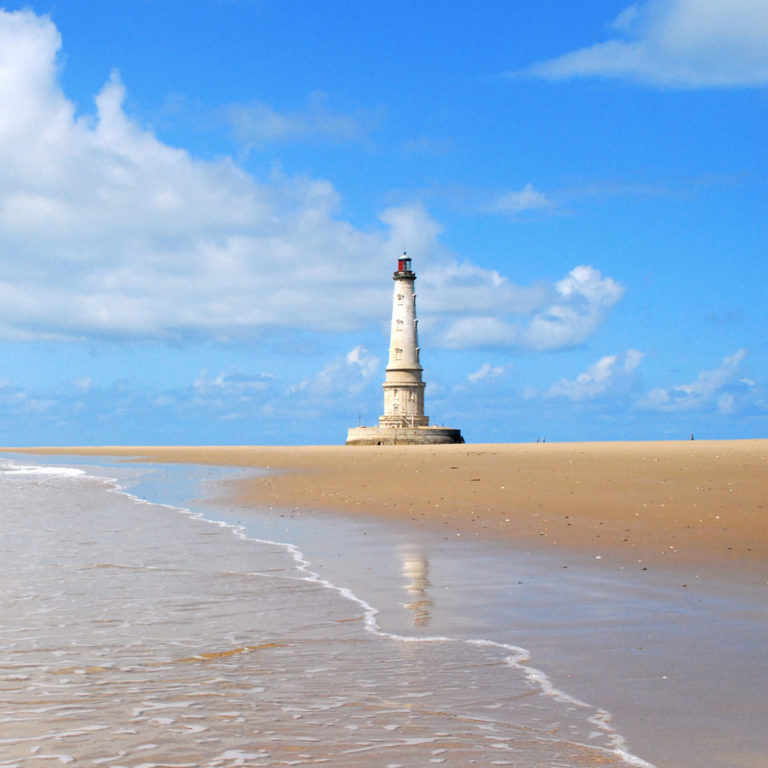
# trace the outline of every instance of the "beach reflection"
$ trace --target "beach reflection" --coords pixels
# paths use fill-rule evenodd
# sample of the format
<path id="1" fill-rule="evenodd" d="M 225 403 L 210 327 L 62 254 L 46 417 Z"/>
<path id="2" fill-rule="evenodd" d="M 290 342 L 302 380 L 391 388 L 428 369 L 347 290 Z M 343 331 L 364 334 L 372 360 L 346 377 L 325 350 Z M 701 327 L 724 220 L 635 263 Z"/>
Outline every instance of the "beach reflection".
<path id="1" fill-rule="evenodd" d="M 429 579 L 429 563 L 426 558 L 409 550 L 401 552 L 403 574 L 408 581 L 404 586 L 409 598 L 409 602 L 404 603 L 405 607 L 413 613 L 413 622 L 415 627 L 426 627 L 431 623 L 433 601 L 427 590 L 431 585 Z"/>

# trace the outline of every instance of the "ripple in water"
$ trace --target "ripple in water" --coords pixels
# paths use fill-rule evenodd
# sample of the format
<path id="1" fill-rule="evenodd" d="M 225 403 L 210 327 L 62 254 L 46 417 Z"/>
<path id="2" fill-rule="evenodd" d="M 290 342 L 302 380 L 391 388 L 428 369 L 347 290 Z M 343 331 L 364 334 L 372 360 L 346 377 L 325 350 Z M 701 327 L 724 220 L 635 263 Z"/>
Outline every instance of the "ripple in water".
<path id="1" fill-rule="evenodd" d="M 38 468 L 6 463 L 0 467 L 1 510 L 0 574 L 3 620 L 0 629 L 0 766 L 87 765 L 121 768 L 156 768 L 306 765 L 409 767 L 430 765 L 548 767 L 650 765 L 626 752 L 622 738 L 611 729 L 608 714 L 557 691 L 543 674 L 527 666 L 525 650 L 488 641 L 396 636 L 379 630 L 375 609 L 347 590 L 320 579 L 294 546 L 249 539 L 238 529 L 205 521 L 175 508 L 141 502 L 106 482 L 69 468 Z"/>

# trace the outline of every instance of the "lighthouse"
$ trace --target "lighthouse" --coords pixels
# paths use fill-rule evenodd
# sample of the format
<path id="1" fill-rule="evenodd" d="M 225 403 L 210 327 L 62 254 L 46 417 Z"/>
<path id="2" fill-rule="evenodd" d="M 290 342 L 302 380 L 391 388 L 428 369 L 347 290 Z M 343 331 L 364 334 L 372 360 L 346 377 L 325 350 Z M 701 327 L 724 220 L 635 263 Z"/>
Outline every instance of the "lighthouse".
<path id="1" fill-rule="evenodd" d="M 429 417 L 424 414 L 424 398 L 425 384 L 422 378 L 423 371 L 420 361 L 420 350 L 418 342 L 418 322 L 416 312 L 415 273 L 412 268 L 412 260 L 404 252 L 397 262 L 397 267 L 393 275 L 394 286 L 388 360 L 383 388 L 384 408 L 377 427 L 362 426 L 348 430 L 346 445 L 357 445 L 464 443 L 460 430 L 446 427 L 429 427 Z"/>
<path id="2" fill-rule="evenodd" d="M 379 426 L 385 428 L 421 427 L 429 425 L 429 419 L 424 414 L 424 393 L 425 385 L 422 379 L 422 369 L 419 358 L 418 333 L 418 321 L 416 315 L 416 296 L 414 288 L 416 276 L 411 267 L 411 259 L 405 254 L 398 260 L 397 269 L 393 274 L 394 286 L 389 354 L 384 385 L 384 413 L 379 419 Z"/>

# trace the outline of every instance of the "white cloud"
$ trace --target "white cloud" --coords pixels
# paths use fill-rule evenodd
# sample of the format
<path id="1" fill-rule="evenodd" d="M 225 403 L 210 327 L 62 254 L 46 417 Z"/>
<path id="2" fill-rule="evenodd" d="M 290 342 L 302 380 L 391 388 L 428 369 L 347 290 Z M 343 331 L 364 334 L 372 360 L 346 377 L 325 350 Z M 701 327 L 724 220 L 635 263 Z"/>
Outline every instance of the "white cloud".
<path id="1" fill-rule="evenodd" d="M 486 362 L 476 371 L 468 375 L 467 378 L 469 382 L 474 383 L 487 378 L 496 378 L 504 373 L 505 367 L 503 366 L 493 366 L 489 363 Z"/>
<path id="2" fill-rule="evenodd" d="M 553 203 L 545 194 L 534 189 L 532 183 L 527 183 L 521 190 L 508 192 L 499 197 L 492 206 L 492 211 L 513 215 L 529 211 L 545 210 L 553 207 Z"/>
<path id="3" fill-rule="evenodd" d="M 455 347 L 488 346 L 557 349 L 580 343 L 602 323 L 608 310 L 620 297 L 622 288 L 590 267 L 578 267 L 557 285 L 518 286 L 498 272 L 450 258 L 438 244 L 441 225 L 418 203 L 383 210 L 379 230 L 364 231 L 337 217 L 340 199 L 331 182 L 276 172 L 260 181 L 227 159 L 207 163 L 165 143 L 131 119 L 124 107 L 125 87 L 114 73 L 96 98 L 96 114 L 80 117 L 60 88 L 57 65 L 60 37 L 52 21 L 29 12 L 0 12 L 0 339 L 138 339 L 168 341 L 263 338 L 279 328 L 331 332 L 350 331 L 386 321 L 391 288 L 388 279 L 395 258 L 404 248 L 418 257 L 421 327 L 431 334 L 430 342 Z M 517 206 L 533 205 L 539 192 L 525 187 Z"/>
<path id="4" fill-rule="evenodd" d="M 138 338 L 171 339 L 194 335 L 217 339 L 256 334 L 275 327 L 348 330 L 386 315 L 386 282 L 371 282 L 371 274 L 385 274 L 407 233 L 419 233 L 414 239 L 425 253 L 432 251 L 438 227 L 418 205 L 383 212 L 389 232 L 363 232 L 334 216 L 340 199 L 330 182 L 276 173 L 262 183 L 227 160 L 204 162 L 159 141 L 154 134 L 133 122 L 123 108 L 125 89 L 115 74 L 96 98 L 96 114 L 79 118 L 60 88 L 56 63 L 61 39 L 51 21 L 28 12 L 6 13 L 0 11 L 0 338 Z"/>
<path id="5" fill-rule="evenodd" d="M 371 378 L 378 371 L 381 361 L 363 345 L 358 345 L 349 352 L 345 357 L 345 362 L 350 366 L 357 366 L 359 373 L 364 380 Z"/>
<path id="6" fill-rule="evenodd" d="M 688 88 L 758 86 L 768 83 L 768 4 L 763 0 L 648 0 L 626 8 L 613 23 L 614 38 L 535 65 L 528 71 L 540 77 L 557 80 L 575 77 L 598 76 L 628 80 L 661 87 Z"/>
<path id="7" fill-rule="evenodd" d="M 458 319 L 450 324 L 439 340 L 442 345 L 449 348 L 463 349 L 470 348 L 497 348 L 514 347 L 520 344 L 520 328 L 515 324 L 495 317 L 485 316 L 466 316 Z"/>
<path id="8" fill-rule="evenodd" d="M 419 264 L 428 263 L 428 257 L 435 249 L 435 244 L 442 227 L 439 223 L 432 219 L 422 205 L 417 204 L 390 208 L 382 212 L 379 217 L 382 222 L 388 226 L 389 230 L 388 240 L 391 245 L 388 252 L 393 251 L 399 254 L 405 250 L 419 254 Z"/>
<path id="9" fill-rule="evenodd" d="M 671 412 L 702 409 L 716 402 L 721 413 L 729 413 L 734 410 L 735 400 L 731 393 L 723 391 L 725 387 L 737 382 L 738 373 L 741 363 L 746 355 L 746 350 L 740 349 L 732 355 L 725 357 L 719 367 L 713 370 L 702 371 L 694 382 L 671 387 L 654 389 L 638 401 L 637 407 L 644 410 Z"/>
<path id="10" fill-rule="evenodd" d="M 607 311 L 621 299 L 625 288 L 609 277 L 603 277 L 600 271 L 588 266 L 583 265 L 572 269 L 568 276 L 556 284 L 557 297 L 555 301 L 543 311 L 534 316 L 524 334 L 526 345 L 538 349 L 563 348 L 581 343 L 599 327 L 605 319 Z"/>
<path id="11" fill-rule="evenodd" d="M 220 373 L 213 378 L 207 370 L 203 369 L 194 383 L 194 389 L 198 396 L 216 395 L 229 397 L 250 398 L 269 389 L 275 377 L 271 374 L 260 374 L 254 375 L 233 373 Z"/>
<path id="12" fill-rule="evenodd" d="M 580 374 L 573 381 L 564 378 L 552 385 L 546 393 L 545 397 L 565 397 L 575 401 L 581 401 L 596 398 L 621 383 L 626 381 L 638 367 L 644 355 L 638 350 L 629 349 L 622 354 L 603 357 Z"/>
<path id="13" fill-rule="evenodd" d="M 536 311 L 546 299 L 551 289 L 540 283 L 529 287 L 522 287 L 512 282 L 495 270 L 486 269 L 468 262 L 462 262 L 442 260 L 438 263 L 429 263 L 419 271 L 419 284 L 426 287 L 425 291 L 419 291 L 419 309 L 434 315 L 443 315 L 450 318 L 465 314 L 485 313 L 506 315 L 510 314 L 523 315 Z"/>
<path id="14" fill-rule="evenodd" d="M 289 388 L 289 394 L 303 393 L 312 397 L 324 398 L 346 394 L 351 395 L 357 394 L 363 390 L 380 369 L 381 361 L 363 345 L 358 345 L 345 355 L 333 359 L 317 374 Z"/>
<path id="15" fill-rule="evenodd" d="M 474 305 L 475 309 L 485 308 L 485 313 L 468 315 L 453 322 L 442 335 L 442 343 L 449 347 L 522 347 L 543 350 L 562 349 L 578 345 L 591 335 L 604 321 L 610 308 L 620 300 L 624 291 L 623 286 L 591 266 L 582 265 L 575 268 L 565 277 L 548 290 L 541 287 L 528 291 L 512 286 L 503 279 L 495 286 L 486 275 L 483 287 L 474 292 L 483 298 Z M 521 320 L 510 319 L 509 315 L 521 310 L 532 317 Z M 467 298 L 475 298 L 471 293 L 467 293 Z"/>

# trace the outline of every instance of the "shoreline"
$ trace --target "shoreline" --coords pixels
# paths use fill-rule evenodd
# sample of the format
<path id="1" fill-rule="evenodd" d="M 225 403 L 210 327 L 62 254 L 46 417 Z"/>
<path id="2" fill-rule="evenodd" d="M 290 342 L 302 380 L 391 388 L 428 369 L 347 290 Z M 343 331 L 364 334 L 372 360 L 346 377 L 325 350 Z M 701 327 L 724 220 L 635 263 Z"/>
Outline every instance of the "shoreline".
<path id="1" fill-rule="evenodd" d="M 229 494 L 237 503 L 390 519 L 455 538 L 467 536 L 542 550 L 589 556 L 625 568 L 645 569 L 663 567 L 692 573 L 711 572 L 768 584 L 768 499 L 768 438 L 732 441 L 681 441 L 629 443 L 467 444 L 463 445 L 354 447 L 338 446 L 263 447 L 248 446 L 8 448 L 5 452 L 107 456 L 148 461 L 268 469 L 268 475 L 238 480 Z"/>
<path id="2" fill-rule="evenodd" d="M 283 536 L 279 521 L 251 509 L 246 519 L 229 522 L 222 508 L 201 506 L 198 492 L 240 472 L 187 465 L 134 464 L 71 457 L 38 462 L 3 456 L 4 538 L 4 594 L 11 596 L 3 643 L 6 672 L 23 668 L 25 675 L 6 674 L 9 758 L 36 755 L 68 762 L 83 760 L 218 765 L 329 762 L 354 768 L 369 760 L 411 767 L 430 762 L 496 764 L 508 749 L 516 753 L 515 765 L 582 765 L 647 766 L 611 724 L 609 712 L 562 692 L 542 671 L 527 664 L 524 649 L 494 640 L 476 622 L 468 626 L 455 619 L 478 618 L 478 604 L 495 607 L 481 583 L 467 584 L 466 576 L 482 574 L 463 545 L 436 551 L 403 553 L 399 544 L 414 544 L 412 537 L 382 522 L 366 523 L 368 540 L 357 548 L 359 529 L 346 518 L 300 520 L 304 547 Z M 363 597 L 371 587 L 402 593 L 398 565 L 405 565 L 413 586 L 434 598 L 434 623 L 415 639 L 413 630 L 392 634 L 390 611 L 383 624 L 379 607 L 386 591 Z M 352 578 L 340 580 L 315 553 L 325 545 L 350 556 L 343 558 Z M 462 578 L 445 592 L 446 569 Z M 56 707 L 50 703 L 50 685 L 56 686 Z M 265 523 L 276 535 L 260 538 Z"/>
<path id="3" fill-rule="evenodd" d="M 439 589 L 449 589 L 455 606 L 448 611 L 451 621 L 482 618 L 493 622 L 498 639 L 531 649 L 535 665 L 570 694 L 609 709 L 632 752 L 662 768 L 693 768 L 713 760 L 724 768 L 763 766 L 768 750 L 760 725 L 766 703 L 759 681 L 765 674 L 762 645 L 765 630 L 766 538 L 764 495 L 768 440 L 657 443 L 422 446 L 369 448 L 327 447 L 137 447 L 4 449 L 9 453 L 122 457 L 132 461 L 269 469 L 271 474 L 227 480 L 215 486 L 217 498 L 202 503 L 234 514 L 302 527 L 312 560 L 341 583 L 354 579 L 390 604 L 390 613 L 403 607 L 397 571 L 371 573 L 371 565 L 384 563 L 382 543 L 400 538 L 424 542 L 437 612 L 447 609 Z M 526 572 L 525 586 L 518 587 L 516 567 Z M 332 570 L 348 558 L 348 573 Z"/>

